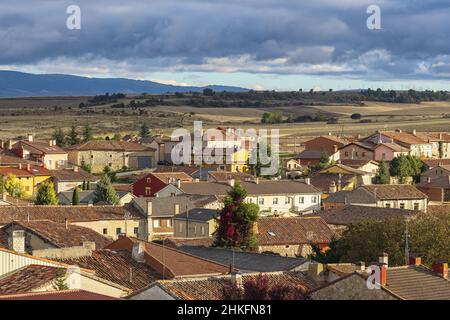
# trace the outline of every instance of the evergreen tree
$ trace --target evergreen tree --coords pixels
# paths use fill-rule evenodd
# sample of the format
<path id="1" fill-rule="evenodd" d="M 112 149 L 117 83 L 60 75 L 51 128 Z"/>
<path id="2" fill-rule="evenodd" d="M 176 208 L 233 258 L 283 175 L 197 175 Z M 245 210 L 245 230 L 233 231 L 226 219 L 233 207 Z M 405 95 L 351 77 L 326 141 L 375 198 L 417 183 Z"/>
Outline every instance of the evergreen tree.
<path id="1" fill-rule="evenodd" d="M 104 174 L 102 178 L 98 184 L 97 183 L 96 189 L 94 194 L 94 198 L 93 202 L 96 203 L 100 202 L 105 203 L 112 205 L 117 205 L 119 202 L 119 198 L 111 183 L 111 181 L 108 175 Z"/>
<path id="2" fill-rule="evenodd" d="M 82 186 L 82 190 L 85 191 L 86 189 L 86 180 L 83 180 Z"/>
<path id="3" fill-rule="evenodd" d="M 55 130 L 52 136 L 52 139 L 56 140 L 56 142 L 57 146 L 62 147 L 64 147 L 66 142 L 66 137 L 64 131 L 60 128 L 59 128 Z"/>
<path id="4" fill-rule="evenodd" d="M 67 284 L 67 278 L 63 269 L 61 271 L 55 279 L 53 280 L 52 285 L 53 289 L 57 291 L 68 290 L 69 288 Z"/>
<path id="5" fill-rule="evenodd" d="M 150 135 L 150 128 L 148 123 L 147 120 L 144 120 L 143 124 L 142 124 L 140 129 L 140 133 L 139 133 L 142 138 L 151 136 Z"/>
<path id="6" fill-rule="evenodd" d="M 245 247 L 249 249 L 254 249 L 257 245 L 255 236 L 253 232 L 253 224 L 258 220 L 259 209 L 258 205 L 251 203 L 244 203 L 247 193 L 243 187 L 237 182 L 228 193 L 228 195 L 225 199 L 223 208 L 220 214 L 219 225 L 215 245 L 222 247 Z"/>
<path id="7" fill-rule="evenodd" d="M 88 180 L 86 184 L 86 190 L 91 190 L 91 184 L 89 180 Z"/>
<path id="8" fill-rule="evenodd" d="M 72 125 L 69 133 L 67 139 L 67 143 L 71 146 L 75 145 L 79 143 L 80 143 L 80 139 L 78 136 L 78 134 L 77 129 L 75 125 Z"/>
<path id="9" fill-rule="evenodd" d="M 76 186 L 73 192 L 72 199 L 72 205 L 79 205 L 80 203 L 80 201 L 79 188 L 77 187 Z"/>
<path id="10" fill-rule="evenodd" d="M 373 183 L 376 184 L 390 184 L 390 176 L 389 169 L 385 161 L 381 161 L 378 169 L 377 174 L 374 178 Z"/>
<path id="11" fill-rule="evenodd" d="M 88 124 L 84 126 L 83 131 L 83 141 L 86 142 L 94 139 L 93 134 L 92 127 Z"/>
<path id="12" fill-rule="evenodd" d="M 53 183 L 48 181 L 44 181 L 46 182 L 41 183 L 38 189 L 35 201 L 36 206 L 37 205 L 56 205 L 58 204 L 58 200 L 56 194 Z"/>

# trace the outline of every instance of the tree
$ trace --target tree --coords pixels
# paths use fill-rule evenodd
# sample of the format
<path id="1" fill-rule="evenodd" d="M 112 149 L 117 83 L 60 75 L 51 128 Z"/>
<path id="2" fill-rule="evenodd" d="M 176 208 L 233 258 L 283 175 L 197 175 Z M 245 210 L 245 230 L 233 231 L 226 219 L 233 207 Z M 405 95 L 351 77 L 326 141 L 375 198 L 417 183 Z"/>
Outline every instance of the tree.
<path id="1" fill-rule="evenodd" d="M 112 170 L 110 166 L 105 166 L 103 170 L 103 173 L 107 175 L 108 175 L 109 179 L 110 177 L 111 182 L 115 182 L 116 178 L 116 173 L 113 171 Z"/>
<path id="2" fill-rule="evenodd" d="M 60 128 L 59 128 L 55 130 L 52 136 L 52 139 L 56 140 L 56 142 L 57 146 L 62 147 L 64 147 L 66 143 L 66 137 L 64 131 Z"/>
<path id="3" fill-rule="evenodd" d="M 210 88 L 207 88 L 203 89 L 203 95 L 206 96 L 212 96 L 214 95 L 214 91 Z"/>
<path id="4" fill-rule="evenodd" d="M 79 205 L 80 203 L 80 201 L 79 188 L 77 187 L 76 186 L 73 192 L 72 199 L 72 205 Z"/>
<path id="5" fill-rule="evenodd" d="M 83 180 L 82 186 L 82 190 L 85 191 L 86 189 L 86 180 Z"/>
<path id="6" fill-rule="evenodd" d="M 259 212 L 259 208 L 258 205 L 251 203 L 244 203 L 247 193 L 240 183 L 236 183 L 231 189 L 224 201 L 224 207 L 220 214 L 219 225 L 215 245 L 221 247 L 244 247 L 250 249 L 254 249 L 256 246 L 256 238 L 253 231 L 253 225 L 257 220 Z"/>
<path id="7" fill-rule="evenodd" d="M 145 137 L 149 137 L 150 135 L 150 128 L 148 123 L 145 119 L 141 126 L 140 131 L 140 137 L 144 138 Z"/>
<path id="8" fill-rule="evenodd" d="M 270 146 L 265 144 L 259 143 L 258 142 L 256 150 L 255 148 L 254 148 L 250 150 L 249 158 L 247 161 L 247 165 L 249 170 L 254 176 L 261 177 L 262 175 L 262 168 L 265 168 L 270 167 L 270 163 L 266 164 L 262 164 L 262 163 L 260 155 L 260 151 L 266 149 L 266 156 L 269 158 L 273 157 L 272 156 L 272 152 Z M 265 176 L 268 177 L 278 176 L 280 172 L 277 172 L 270 176 Z"/>
<path id="9" fill-rule="evenodd" d="M 399 178 L 399 182 L 401 183 L 405 183 L 406 181 L 406 177 L 411 176 L 412 174 L 412 170 L 410 162 L 406 156 L 405 155 L 401 155 L 401 156 L 395 158 L 391 161 L 390 166 L 390 173 L 392 176 L 396 176 Z"/>
<path id="10" fill-rule="evenodd" d="M 315 171 L 319 171 L 328 167 L 334 164 L 334 161 L 331 160 L 327 152 L 325 150 L 322 154 L 320 161 L 314 168 Z"/>
<path id="11" fill-rule="evenodd" d="M 87 163 L 82 162 L 81 168 L 85 171 L 89 173 L 93 172 L 92 171 L 92 166 L 89 164 L 85 164 Z"/>
<path id="12" fill-rule="evenodd" d="M 67 278 L 65 274 L 64 269 L 62 269 L 58 274 L 56 278 L 53 280 L 52 285 L 53 289 L 57 291 L 68 290 L 69 288 L 67 284 Z"/>
<path id="13" fill-rule="evenodd" d="M 439 143 L 439 158 L 443 158 L 444 156 L 444 144 L 441 140 Z"/>
<path id="14" fill-rule="evenodd" d="M 309 295 L 306 289 L 301 286 L 289 283 L 278 283 L 272 284 L 269 277 L 266 275 L 260 274 L 255 277 L 248 280 L 243 283 L 242 287 L 240 287 L 230 281 L 224 284 L 222 288 L 222 294 L 223 300 L 305 300 L 309 299 Z"/>
<path id="15" fill-rule="evenodd" d="M 93 140 L 93 132 L 92 127 L 88 124 L 84 126 L 83 131 L 83 142 L 87 142 L 88 141 Z"/>
<path id="16" fill-rule="evenodd" d="M 119 198 L 111 183 L 111 181 L 108 175 L 104 174 L 102 178 L 97 185 L 96 188 L 94 195 L 94 199 L 93 202 L 96 203 L 100 202 L 112 205 L 116 205 L 119 204 Z"/>
<path id="17" fill-rule="evenodd" d="M 119 133 L 115 133 L 112 139 L 112 140 L 119 141 L 121 139 L 121 135 Z"/>
<path id="18" fill-rule="evenodd" d="M 86 184 L 86 190 L 91 190 L 91 184 L 89 180 L 88 180 Z"/>
<path id="19" fill-rule="evenodd" d="M 45 181 L 40 184 L 40 185 L 37 192 L 36 198 L 34 203 L 37 205 L 57 205 L 58 203 L 57 195 L 56 194 L 53 183 L 49 181 Z"/>
<path id="20" fill-rule="evenodd" d="M 20 198 L 24 196 L 25 190 L 25 189 L 22 182 L 16 176 L 12 174 L 8 174 L 4 180 L 3 185 L 4 183 L 4 190 L 11 196 Z"/>
<path id="21" fill-rule="evenodd" d="M 310 243 L 310 244 L 312 248 L 311 258 L 315 261 L 321 263 L 338 263 L 340 260 L 341 256 L 337 249 L 338 242 L 337 238 L 332 238 L 328 246 L 329 246 L 329 250 L 323 252 L 318 245 L 314 243 Z"/>
<path id="22" fill-rule="evenodd" d="M 375 184 L 390 184 L 390 176 L 389 169 L 385 161 L 383 160 L 382 160 L 379 165 L 378 172 L 377 170 L 377 175 L 374 177 L 373 182 Z"/>
<path id="23" fill-rule="evenodd" d="M 75 125 L 72 125 L 69 133 L 67 139 L 67 143 L 71 146 L 75 145 L 79 143 L 80 143 L 80 139 L 78 136 L 78 134 L 77 129 Z"/>

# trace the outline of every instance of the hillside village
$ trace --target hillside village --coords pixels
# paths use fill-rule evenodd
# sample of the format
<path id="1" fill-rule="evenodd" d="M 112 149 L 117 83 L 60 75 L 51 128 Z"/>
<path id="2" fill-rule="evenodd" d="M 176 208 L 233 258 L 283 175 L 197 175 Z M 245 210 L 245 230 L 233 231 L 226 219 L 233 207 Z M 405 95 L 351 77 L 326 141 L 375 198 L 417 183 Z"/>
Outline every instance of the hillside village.
<path id="1" fill-rule="evenodd" d="M 272 176 L 261 176 L 261 164 L 248 163 L 252 152 L 250 138 L 237 135 L 234 128 L 217 128 L 225 139 L 203 135 L 203 150 L 222 150 L 223 163 L 174 164 L 170 155 L 178 142 L 162 134 L 152 134 L 145 122 L 137 133 L 105 139 L 93 136 L 88 126 L 79 134 L 75 126 L 67 135 L 57 130 L 51 139 L 41 139 L 38 134 L 0 141 L 0 299 L 155 300 L 226 300 L 237 299 L 310 300 L 359 299 L 382 300 L 450 299 L 448 264 L 450 257 L 450 132 L 379 131 L 367 136 L 347 136 L 332 134 L 314 137 L 302 143 L 301 152 L 288 154 L 280 148 L 280 170 Z M 367 287 L 375 267 L 380 275 L 374 282 L 378 290 Z"/>

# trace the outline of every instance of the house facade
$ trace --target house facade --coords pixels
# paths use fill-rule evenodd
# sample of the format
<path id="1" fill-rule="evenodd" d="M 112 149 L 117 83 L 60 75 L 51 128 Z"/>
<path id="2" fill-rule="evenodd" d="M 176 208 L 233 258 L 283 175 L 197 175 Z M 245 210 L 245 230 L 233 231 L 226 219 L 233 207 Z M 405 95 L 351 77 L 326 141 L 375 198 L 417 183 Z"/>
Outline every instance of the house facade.
<path id="1" fill-rule="evenodd" d="M 178 184 L 182 182 L 188 182 L 193 181 L 192 177 L 183 172 L 153 172 L 144 176 L 140 179 L 133 183 L 132 188 L 134 195 L 138 197 L 152 197 L 156 195 L 159 191 L 163 189 L 170 184 Z"/>

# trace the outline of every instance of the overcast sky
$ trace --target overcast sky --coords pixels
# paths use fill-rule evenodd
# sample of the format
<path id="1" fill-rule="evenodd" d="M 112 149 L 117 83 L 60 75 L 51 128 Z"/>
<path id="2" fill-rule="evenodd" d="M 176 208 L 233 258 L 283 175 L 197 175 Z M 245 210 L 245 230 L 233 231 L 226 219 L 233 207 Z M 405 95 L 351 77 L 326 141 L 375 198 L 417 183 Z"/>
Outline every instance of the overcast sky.
<path id="1" fill-rule="evenodd" d="M 302 88 L 342 89 L 375 87 L 405 89 L 450 89 L 450 0 L 219 0 L 71 0 L 16 0 L 0 2 L 0 69 L 16 70 L 35 73 L 63 73 L 99 77 L 122 77 L 153 80 L 166 83 L 195 85 L 214 84 L 235 85 L 258 89 L 295 90 Z M 81 30 L 69 30 L 66 26 L 67 6 L 77 4 L 81 9 Z M 381 9 L 381 30 L 369 30 L 366 25 L 367 7 L 376 3 Z"/>

